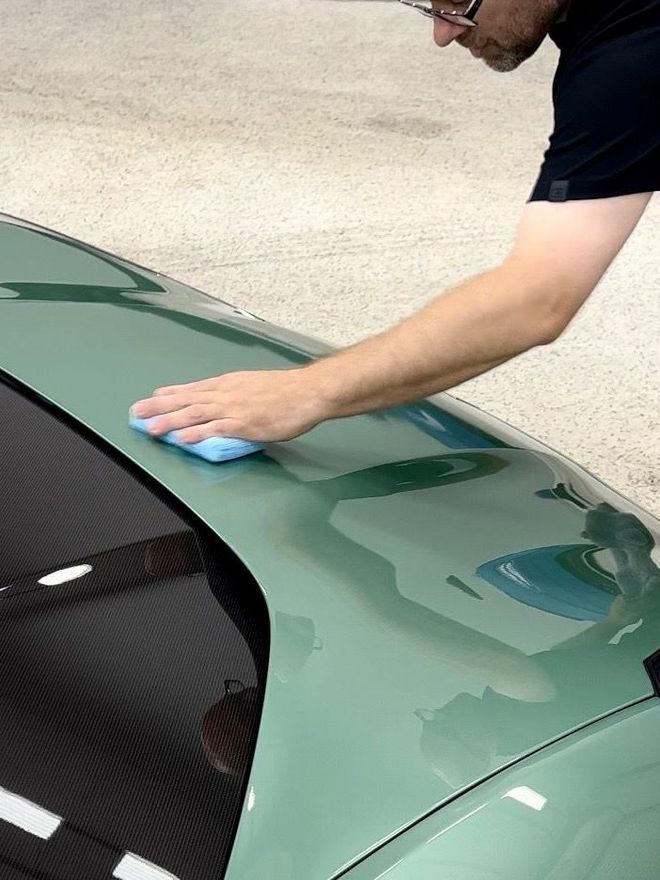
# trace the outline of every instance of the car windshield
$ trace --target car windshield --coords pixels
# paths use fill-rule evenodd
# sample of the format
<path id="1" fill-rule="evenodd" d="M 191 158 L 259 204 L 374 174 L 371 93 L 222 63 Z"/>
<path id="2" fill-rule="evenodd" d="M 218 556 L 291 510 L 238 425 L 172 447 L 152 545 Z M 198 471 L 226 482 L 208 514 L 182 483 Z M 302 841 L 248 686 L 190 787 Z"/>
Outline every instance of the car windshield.
<path id="1" fill-rule="evenodd" d="M 242 806 L 260 713 L 268 650 L 268 623 L 262 597 L 254 581 L 221 542 L 113 456 L 8 380 L 0 381 L 1 512 L 0 561 L 0 875 L 3 879 L 47 877 L 51 880 L 84 880 L 148 877 L 157 880 L 204 880 L 223 877 Z"/>

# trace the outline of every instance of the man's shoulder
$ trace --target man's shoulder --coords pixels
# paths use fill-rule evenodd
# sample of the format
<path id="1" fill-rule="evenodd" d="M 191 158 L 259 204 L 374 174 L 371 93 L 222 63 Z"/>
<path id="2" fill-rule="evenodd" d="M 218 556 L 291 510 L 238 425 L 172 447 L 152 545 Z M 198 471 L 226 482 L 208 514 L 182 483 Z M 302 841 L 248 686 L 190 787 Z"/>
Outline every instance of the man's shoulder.
<path id="1" fill-rule="evenodd" d="M 550 31 L 550 36 L 563 53 L 587 52 L 597 47 L 604 48 L 615 45 L 618 52 L 628 40 L 633 45 L 637 36 L 642 35 L 660 41 L 660 0 L 570 0 L 561 16 Z"/>

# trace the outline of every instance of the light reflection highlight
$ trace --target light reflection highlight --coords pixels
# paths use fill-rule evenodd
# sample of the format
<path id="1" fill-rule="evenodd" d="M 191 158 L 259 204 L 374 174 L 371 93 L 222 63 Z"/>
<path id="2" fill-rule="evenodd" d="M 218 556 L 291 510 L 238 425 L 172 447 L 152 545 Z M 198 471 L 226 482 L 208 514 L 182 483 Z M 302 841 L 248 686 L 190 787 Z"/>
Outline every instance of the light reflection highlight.
<path id="1" fill-rule="evenodd" d="M 44 576 L 38 580 L 38 583 L 47 586 L 54 586 L 77 579 L 91 572 L 93 567 L 87 564 L 83 564 L 56 571 Z"/>
<path id="2" fill-rule="evenodd" d="M 547 798 L 534 790 L 526 786 L 521 786 L 510 790 L 503 795 L 501 799 L 510 798 L 515 800 L 526 806 L 538 811 L 543 809 L 547 802 Z"/>
<path id="3" fill-rule="evenodd" d="M 127 851 L 120 861 L 111 875 L 119 880 L 179 880 L 179 878 L 163 869 Z"/>
<path id="4" fill-rule="evenodd" d="M 643 625 L 644 620 L 641 618 L 636 622 L 625 626 L 616 633 L 608 642 L 609 645 L 618 645 L 623 637 L 636 631 L 639 627 Z"/>
<path id="5" fill-rule="evenodd" d="M 41 807 L 18 795 L 0 788 L 0 819 L 5 821 L 35 836 L 45 840 L 51 837 L 63 821 L 62 817 L 57 816 Z"/>

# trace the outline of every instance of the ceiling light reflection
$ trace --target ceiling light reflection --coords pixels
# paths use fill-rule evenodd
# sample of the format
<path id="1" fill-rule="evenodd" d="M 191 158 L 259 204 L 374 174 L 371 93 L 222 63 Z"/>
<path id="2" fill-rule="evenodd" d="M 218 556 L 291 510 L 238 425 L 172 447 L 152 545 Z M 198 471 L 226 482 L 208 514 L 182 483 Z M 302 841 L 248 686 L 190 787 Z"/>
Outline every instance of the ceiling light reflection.
<path id="1" fill-rule="evenodd" d="M 18 795 L 0 788 L 0 819 L 24 830 L 42 839 L 47 839 L 52 836 L 63 821 L 62 817 L 57 816 L 41 807 Z"/>
<path id="2" fill-rule="evenodd" d="M 120 861 L 111 875 L 119 880 L 179 880 L 174 875 L 131 853 L 127 852 Z"/>
<path id="3" fill-rule="evenodd" d="M 542 810 L 547 802 L 547 798 L 527 786 L 521 786 L 510 790 L 502 796 L 502 799 L 507 798 L 513 799 L 537 811 Z"/>
<path id="4" fill-rule="evenodd" d="M 93 566 L 86 564 L 79 565 L 67 568 L 56 571 L 44 576 L 38 580 L 38 583 L 48 586 L 53 586 L 77 579 L 91 572 Z"/>

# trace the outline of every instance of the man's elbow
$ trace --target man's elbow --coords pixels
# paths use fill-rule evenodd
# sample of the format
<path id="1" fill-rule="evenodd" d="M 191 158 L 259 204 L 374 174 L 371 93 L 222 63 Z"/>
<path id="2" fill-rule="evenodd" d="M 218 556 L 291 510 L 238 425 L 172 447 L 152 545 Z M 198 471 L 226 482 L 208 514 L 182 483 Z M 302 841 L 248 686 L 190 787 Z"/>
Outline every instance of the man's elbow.
<path id="1" fill-rule="evenodd" d="M 555 342 L 563 333 L 567 329 L 591 291 L 580 298 L 579 304 L 576 304 L 576 299 L 569 296 L 562 298 L 560 294 L 548 301 L 542 313 L 540 324 L 541 333 L 539 345 L 546 345 Z"/>
<path id="2" fill-rule="evenodd" d="M 561 336 L 595 287 L 591 279 L 579 280 L 555 273 L 547 274 L 532 270 L 524 271 L 518 263 L 514 269 L 517 289 L 522 292 L 522 301 L 523 320 L 528 320 L 531 331 L 531 338 L 535 346 L 551 344 Z"/>
<path id="3" fill-rule="evenodd" d="M 537 345 L 547 345 L 556 342 L 571 322 L 574 314 L 568 314 L 562 311 L 547 313 L 544 309 L 538 319 L 537 323 L 538 331 L 538 340 Z"/>

